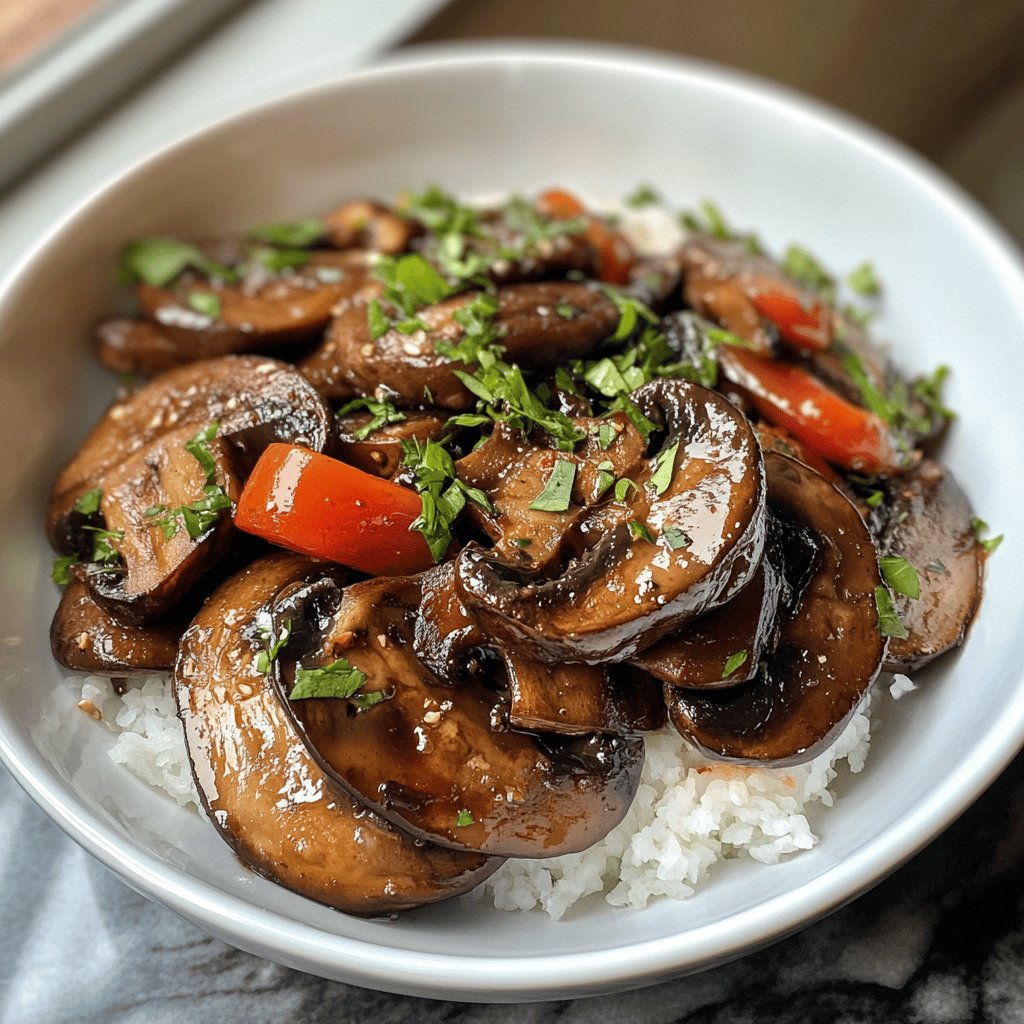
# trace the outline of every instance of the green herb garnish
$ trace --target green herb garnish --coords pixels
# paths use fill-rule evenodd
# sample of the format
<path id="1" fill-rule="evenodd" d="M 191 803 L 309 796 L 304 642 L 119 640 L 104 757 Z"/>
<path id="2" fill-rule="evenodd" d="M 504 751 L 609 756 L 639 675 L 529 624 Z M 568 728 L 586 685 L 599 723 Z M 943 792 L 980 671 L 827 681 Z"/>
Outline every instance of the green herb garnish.
<path id="1" fill-rule="evenodd" d="M 357 698 L 357 693 L 367 680 L 366 674 L 349 663 L 347 659 L 341 658 L 321 667 L 306 670 L 301 664 L 296 666 L 294 686 L 289 696 L 290 700 L 317 698 Z M 358 694 L 357 704 L 365 709 L 385 699 L 385 694 L 379 690 L 364 694 Z"/>
<path id="2" fill-rule="evenodd" d="M 653 544 L 655 539 L 649 527 L 643 523 L 637 520 L 630 520 L 627 525 L 631 536 L 635 539 L 642 539 Z"/>
<path id="3" fill-rule="evenodd" d="M 370 412 L 371 418 L 367 423 L 352 432 L 351 436 L 356 440 L 364 440 L 372 434 L 387 425 L 405 420 L 406 416 L 389 401 L 365 397 L 352 400 L 340 408 L 337 412 L 338 419 L 351 413 L 361 411 Z"/>
<path id="4" fill-rule="evenodd" d="M 467 809 L 464 808 L 459 810 L 456 819 L 456 827 L 467 827 L 475 823 L 475 819 L 472 813 Z"/>
<path id="5" fill-rule="evenodd" d="M 673 445 L 661 451 L 655 458 L 655 469 L 649 481 L 656 495 L 661 496 L 670 486 L 674 471 L 676 457 L 680 442 L 676 441 Z"/>
<path id="6" fill-rule="evenodd" d="M 73 507 L 75 511 L 84 515 L 92 515 L 99 511 L 101 501 L 103 492 L 101 488 L 94 488 L 83 493 L 75 502 Z"/>
<path id="7" fill-rule="evenodd" d="M 884 499 L 884 492 L 875 488 L 865 499 L 865 502 L 869 508 L 876 508 L 880 506 Z"/>
<path id="8" fill-rule="evenodd" d="M 920 581 L 918 572 L 906 559 L 900 556 L 886 556 L 879 558 L 879 566 L 883 577 L 891 590 L 913 599 L 920 598 Z"/>
<path id="9" fill-rule="evenodd" d="M 210 443 L 216 436 L 219 429 L 219 422 L 215 421 L 201 429 L 190 441 L 184 445 L 184 449 L 196 459 L 205 474 L 207 484 L 213 484 L 216 471 L 216 462 L 215 457 L 210 447 Z"/>
<path id="10" fill-rule="evenodd" d="M 532 510 L 536 510 L 552 512 L 564 512 L 569 508 L 572 490 L 578 465 L 574 461 L 566 459 L 558 459 L 555 464 L 541 492 L 528 507 Z"/>
<path id="11" fill-rule="evenodd" d="M 191 267 L 212 278 L 234 283 L 238 278 L 237 274 L 230 268 L 209 258 L 195 245 L 162 237 L 135 240 L 127 244 L 122 251 L 118 268 L 118 277 L 125 282 L 141 281 L 156 287 L 165 287 L 177 278 L 186 268 Z"/>
<path id="12" fill-rule="evenodd" d="M 61 586 L 65 586 L 70 584 L 72 580 L 71 569 L 77 562 L 77 557 L 74 555 L 64 555 L 56 558 L 53 562 L 51 570 L 51 578 L 53 582 Z"/>
<path id="13" fill-rule="evenodd" d="M 988 532 L 989 528 L 988 524 L 979 517 L 973 517 L 971 521 L 972 530 L 978 543 L 986 552 L 990 554 L 996 550 L 1002 542 L 1004 538 L 1003 533 L 991 538 L 984 538 L 984 534 Z"/>
<path id="14" fill-rule="evenodd" d="M 287 645 L 291 638 L 292 628 L 292 619 L 286 619 L 282 624 L 280 633 L 275 636 L 269 615 L 266 615 L 266 620 L 257 625 L 258 632 L 267 645 L 266 649 L 260 652 L 256 663 L 258 671 L 263 674 L 269 673 L 272 664 L 276 661 L 281 650 Z"/>
<path id="15" fill-rule="evenodd" d="M 662 201 L 660 196 L 650 184 L 640 184 L 625 200 L 626 205 L 636 209 L 658 204 Z"/>
<path id="16" fill-rule="evenodd" d="M 726 661 L 723 669 L 722 678 L 726 679 L 747 662 L 749 653 L 745 650 L 740 650 L 730 655 Z"/>
<path id="17" fill-rule="evenodd" d="M 189 503 L 170 508 L 161 504 L 153 505 L 143 513 L 155 523 L 162 531 L 165 539 L 170 540 L 176 537 L 183 523 L 190 539 L 198 539 L 214 525 L 222 511 L 231 507 L 231 500 L 220 485 L 209 484 L 204 487 L 203 496 Z"/>
<path id="18" fill-rule="evenodd" d="M 682 530 L 677 527 L 671 526 L 663 529 L 661 536 L 665 539 L 671 549 L 676 550 L 683 548 L 689 547 L 693 540 Z"/>
<path id="19" fill-rule="evenodd" d="M 111 530 L 85 525 L 84 529 L 94 534 L 94 543 L 92 555 L 92 562 L 108 564 L 119 561 L 121 556 L 117 549 L 112 546 L 111 542 L 123 540 L 125 534 L 123 530 Z"/>
<path id="20" fill-rule="evenodd" d="M 251 254 L 250 258 L 271 273 L 278 274 L 286 270 L 304 266 L 309 263 L 311 256 L 309 250 L 293 248 L 283 248 L 257 247 Z M 333 268 L 321 268 L 327 270 Z"/>
<path id="21" fill-rule="evenodd" d="M 870 262 L 865 261 L 852 270 L 846 277 L 846 282 L 851 291 L 861 296 L 871 297 L 878 296 L 882 290 L 873 266 Z"/>
<path id="22" fill-rule="evenodd" d="M 212 320 L 217 319 L 221 313 L 221 302 L 217 295 L 209 292 L 193 291 L 188 294 L 187 300 L 189 307 Z"/>
<path id="23" fill-rule="evenodd" d="M 325 234 L 326 227 L 323 221 L 313 218 L 308 218 L 295 221 L 262 225 L 253 228 L 249 233 L 252 238 L 267 242 L 273 245 L 288 248 L 304 249 L 310 247 Z"/>
<path id="24" fill-rule="evenodd" d="M 467 485 L 456 476 L 453 460 L 449 452 L 437 441 L 414 438 L 403 441 L 403 465 L 411 469 L 415 478 L 415 486 L 421 497 L 421 513 L 409 527 L 423 534 L 435 561 L 441 561 L 451 542 L 453 524 L 469 498 L 487 511 L 494 511 L 488 496 L 480 489 Z"/>
<path id="25" fill-rule="evenodd" d="M 896 609 L 890 591 L 884 586 L 877 586 L 874 590 L 875 605 L 878 617 L 878 626 L 882 636 L 902 639 L 906 639 L 910 635 L 902 622 Z"/>
<path id="26" fill-rule="evenodd" d="M 783 257 L 782 266 L 783 271 L 796 282 L 822 295 L 831 301 L 834 297 L 835 281 L 816 258 L 807 250 L 794 244 L 788 247 Z"/>

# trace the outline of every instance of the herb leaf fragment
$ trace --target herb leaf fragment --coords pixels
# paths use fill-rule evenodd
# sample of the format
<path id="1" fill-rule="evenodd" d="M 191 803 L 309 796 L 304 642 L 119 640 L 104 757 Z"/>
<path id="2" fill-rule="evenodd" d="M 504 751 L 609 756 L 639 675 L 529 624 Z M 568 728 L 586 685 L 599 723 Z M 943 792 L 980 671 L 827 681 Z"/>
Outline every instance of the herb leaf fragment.
<path id="1" fill-rule="evenodd" d="M 973 517 L 971 521 L 971 527 L 976 539 L 979 544 L 987 553 L 991 554 L 997 549 L 1004 539 L 1004 535 L 1000 534 L 991 538 L 983 537 L 989 530 L 988 524 L 982 519 L 978 517 Z"/>
<path id="2" fill-rule="evenodd" d="M 570 504 L 572 488 L 575 480 L 577 465 L 573 460 L 558 458 L 542 490 L 528 507 L 532 510 L 555 512 L 565 512 Z"/>
<path id="3" fill-rule="evenodd" d="M 308 669 L 300 664 L 296 665 L 294 686 L 288 698 L 294 700 L 316 698 L 328 698 L 351 699 L 362 711 L 386 699 L 384 691 L 358 692 L 368 680 L 363 671 L 351 665 L 347 659 L 340 658 L 324 666 Z"/>
<path id="4" fill-rule="evenodd" d="M 326 227 L 323 221 L 315 218 L 305 218 L 294 221 L 259 225 L 250 230 L 249 234 L 251 238 L 286 248 L 304 249 L 314 245 L 325 233 Z"/>
<path id="5" fill-rule="evenodd" d="M 749 655 L 747 650 L 741 650 L 735 652 L 728 657 L 723 667 L 722 674 L 722 678 L 726 679 L 746 663 Z"/>
<path id="6" fill-rule="evenodd" d="M 913 599 L 918 599 L 920 595 L 920 579 L 917 569 L 901 556 L 887 556 L 879 558 L 879 565 L 883 578 L 891 590 Z"/>
<path id="7" fill-rule="evenodd" d="M 140 281 L 156 287 L 166 287 L 190 266 L 210 278 L 232 283 L 238 281 L 238 276 L 231 268 L 209 258 L 196 245 L 164 237 L 152 237 L 130 241 L 122 250 L 118 266 L 118 278 L 126 283 Z"/>
<path id="8" fill-rule="evenodd" d="M 900 618 L 888 588 L 884 586 L 877 586 L 874 590 L 874 596 L 880 633 L 886 637 L 905 639 L 910 635 Z"/>
<path id="9" fill-rule="evenodd" d="M 73 507 L 76 512 L 85 515 L 91 515 L 97 513 L 99 510 L 103 492 L 101 488 L 93 488 L 83 493 L 75 502 Z"/>
<path id="10" fill-rule="evenodd" d="M 280 633 L 275 636 L 268 614 L 265 620 L 257 624 L 258 632 L 267 645 L 266 649 L 259 653 L 256 664 L 259 672 L 263 674 L 269 673 L 271 666 L 277 659 L 280 652 L 290 642 L 292 630 L 292 619 L 287 619 L 282 623 Z"/>

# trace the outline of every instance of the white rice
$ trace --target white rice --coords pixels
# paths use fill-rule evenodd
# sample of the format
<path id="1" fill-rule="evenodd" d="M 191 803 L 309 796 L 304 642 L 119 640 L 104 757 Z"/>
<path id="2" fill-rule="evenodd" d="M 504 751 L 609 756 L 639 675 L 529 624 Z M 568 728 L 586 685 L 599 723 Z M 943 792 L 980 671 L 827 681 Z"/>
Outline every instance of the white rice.
<path id="1" fill-rule="evenodd" d="M 830 787 L 844 762 L 849 773 L 861 772 L 869 749 L 869 700 L 865 702 L 832 746 L 807 764 L 783 769 L 755 768 L 714 762 L 697 753 L 672 730 L 646 735 L 646 758 L 638 793 L 623 822 L 601 842 L 582 853 L 545 860 L 510 860 L 475 892 L 502 910 L 542 910 L 559 920 L 576 901 L 602 891 L 610 905 L 640 909 L 653 897 L 690 897 L 718 861 L 746 855 L 764 864 L 777 864 L 782 857 L 811 848 L 817 841 L 805 816 L 811 804 L 833 805 Z M 81 708 L 117 735 L 108 755 L 151 785 L 165 791 L 182 806 L 199 807 L 169 679 L 159 674 L 132 682 L 124 695 L 117 695 L 109 679 L 89 675 L 81 685 Z M 914 686 L 904 675 L 890 687 L 895 698 Z"/>

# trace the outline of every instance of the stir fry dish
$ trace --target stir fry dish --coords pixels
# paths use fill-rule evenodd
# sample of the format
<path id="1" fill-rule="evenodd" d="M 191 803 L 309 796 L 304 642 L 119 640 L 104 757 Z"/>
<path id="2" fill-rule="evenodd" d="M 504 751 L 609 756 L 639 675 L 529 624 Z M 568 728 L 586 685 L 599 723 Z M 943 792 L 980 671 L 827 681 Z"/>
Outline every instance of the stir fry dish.
<path id="1" fill-rule="evenodd" d="M 709 203 L 668 250 L 642 253 L 618 224 L 561 190 L 476 208 L 433 187 L 393 204 L 351 200 L 324 218 L 261 226 L 242 237 L 193 242 L 148 237 L 126 245 L 120 269 L 137 294 L 137 316 L 107 320 L 95 330 L 99 360 L 130 380 L 56 479 L 46 519 L 63 595 L 52 625 L 53 655 L 66 668 L 113 677 L 170 672 L 199 797 L 214 826 L 248 866 L 282 885 L 348 913 L 389 914 L 469 891 L 508 858 L 546 858 L 587 849 L 622 821 L 638 789 L 646 732 L 670 728 L 713 759 L 777 767 L 808 761 L 834 741 L 881 671 L 913 671 L 960 644 L 980 602 L 985 555 L 996 545 L 934 450 L 951 416 L 939 395 L 946 370 L 910 380 L 869 340 L 863 310 L 841 304 L 835 281 L 802 249 L 773 262 L 753 236 L 734 233 Z M 849 291 L 870 298 L 880 286 L 866 263 L 849 277 Z"/>

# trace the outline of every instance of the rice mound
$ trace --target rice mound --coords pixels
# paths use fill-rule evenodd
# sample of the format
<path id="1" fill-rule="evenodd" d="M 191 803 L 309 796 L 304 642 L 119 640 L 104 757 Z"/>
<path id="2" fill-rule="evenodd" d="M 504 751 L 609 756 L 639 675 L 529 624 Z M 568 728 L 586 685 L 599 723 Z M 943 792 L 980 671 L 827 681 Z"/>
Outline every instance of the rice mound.
<path id="1" fill-rule="evenodd" d="M 817 841 L 805 816 L 810 804 L 833 805 L 830 787 L 844 761 L 852 774 L 863 770 L 869 746 L 870 695 L 830 748 L 806 764 L 788 768 L 758 768 L 711 761 L 692 748 L 672 729 L 645 735 L 646 755 L 638 792 L 625 818 L 605 839 L 582 853 L 543 860 L 510 860 L 473 892 L 473 898 L 491 899 L 497 908 L 507 910 L 541 909 L 557 921 L 578 900 L 603 891 L 609 905 L 642 909 L 652 897 L 687 898 L 720 860 L 746 855 L 764 864 L 777 864 L 783 856 L 811 848 Z M 133 681 L 120 696 L 106 677 L 90 676 L 80 683 L 80 708 L 118 735 L 108 752 L 111 759 L 185 806 L 199 807 L 169 678 L 160 674 Z"/>

